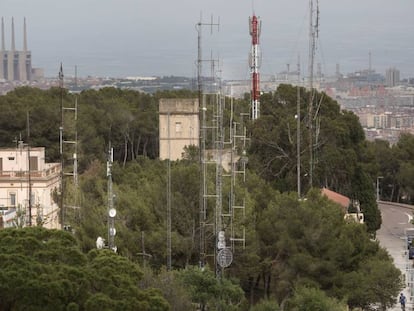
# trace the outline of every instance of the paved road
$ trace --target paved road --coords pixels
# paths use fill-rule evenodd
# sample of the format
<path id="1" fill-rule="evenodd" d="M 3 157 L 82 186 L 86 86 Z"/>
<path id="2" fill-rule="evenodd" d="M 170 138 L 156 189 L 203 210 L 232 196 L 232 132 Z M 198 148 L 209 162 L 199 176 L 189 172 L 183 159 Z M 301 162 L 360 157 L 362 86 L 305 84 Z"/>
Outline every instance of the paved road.
<path id="1" fill-rule="evenodd" d="M 406 248 L 405 229 L 414 227 L 411 223 L 414 207 L 410 208 L 402 205 L 391 205 L 385 202 L 380 202 L 379 206 L 382 216 L 382 224 L 381 228 L 377 233 L 377 238 L 382 246 L 387 249 L 390 254 L 394 259 L 395 266 L 400 269 L 405 276 L 407 286 L 404 291 L 408 301 L 406 310 L 414 310 L 414 293 L 410 294 L 410 290 L 407 283 L 409 279 L 410 274 L 412 275 L 411 269 L 414 269 L 412 260 L 408 260 L 408 256 Z M 390 311 L 402 311 L 398 304 L 393 308 L 387 309 Z"/>

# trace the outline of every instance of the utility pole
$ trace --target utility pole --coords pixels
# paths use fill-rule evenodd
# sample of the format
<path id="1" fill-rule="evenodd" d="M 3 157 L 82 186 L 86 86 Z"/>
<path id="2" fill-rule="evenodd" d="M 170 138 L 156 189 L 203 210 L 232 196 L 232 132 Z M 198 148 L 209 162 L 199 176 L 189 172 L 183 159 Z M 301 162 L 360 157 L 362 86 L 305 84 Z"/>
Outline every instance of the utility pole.
<path id="1" fill-rule="evenodd" d="M 141 246 L 142 252 L 136 254 L 139 256 L 142 256 L 143 262 L 143 266 L 144 270 L 146 266 L 146 258 L 151 259 L 153 255 L 146 253 L 145 248 L 145 244 L 144 231 L 141 231 Z"/>
<path id="2" fill-rule="evenodd" d="M 172 215 L 171 214 L 171 148 L 170 125 L 170 111 L 168 111 L 167 120 L 168 149 L 168 153 L 167 166 L 168 164 L 167 173 L 167 270 L 170 271 L 172 267 L 172 261 L 171 263 L 172 255 L 172 250 L 171 233 L 172 235 L 171 219 Z"/>
<path id="3" fill-rule="evenodd" d="M 300 155 L 301 149 L 300 143 L 301 133 L 301 124 L 300 103 L 300 94 L 301 96 L 300 89 L 300 59 L 298 56 L 297 71 L 298 75 L 297 96 L 297 112 L 296 116 L 297 120 L 297 187 L 298 199 L 302 198 L 301 197 L 301 159 Z"/>
<path id="4" fill-rule="evenodd" d="M 28 224 L 31 228 L 32 224 L 32 203 L 33 205 L 32 198 L 32 191 L 31 172 L 31 167 L 30 148 L 30 130 L 29 115 L 29 111 L 27 111 L 27 148 L 28 168 L 28 199 L 29 215 Z"/>
<path id="5" fill-rule="evenodd" d="M 377 203 L 380 199 L 379 190 L 379 182 L 381 178 L 382 180 L 383 176 L 378 176 L 376 182 L 376 197 Z"/>
<path id="6" fill-rule="evenodd" d="M 24 160 L 24 154 L 26 155 L 27 165 L 27 189 L 28 193 L 27 194 L 28 198 L 27 200 L 28 204 L 27 209 L 27 211 L 25 207 L 24 220 L 24 224 L 23 222 L 22 226 L 32 226 L 32 204 L 33 206 L 32 197 L 32 187 L 31 174 L 30 147 L 29 143 L 24 143 L 20 133 L 20 138 L 17 142 L 17 145 L 21 155 Z M 28 129 L 28 135 L 27 139 L 29 140 L 29 138 L 30 134 Z M 21 176 L 23 179 L 26 174 L 25 174 Z M 25 147 L 26 149 L 26 154 L 24 151 Z M 28 113 L 27 115 L 27 121 L 28 119 Z"/>

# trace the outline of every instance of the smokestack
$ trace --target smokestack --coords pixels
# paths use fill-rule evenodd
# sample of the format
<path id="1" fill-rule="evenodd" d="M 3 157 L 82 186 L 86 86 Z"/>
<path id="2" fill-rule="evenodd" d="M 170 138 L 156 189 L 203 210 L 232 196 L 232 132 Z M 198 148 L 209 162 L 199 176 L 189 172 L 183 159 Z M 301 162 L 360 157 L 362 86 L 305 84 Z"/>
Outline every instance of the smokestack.
<path id="1" fill-rule="evenodd" d="M 15 51 L 15 38 L 14 23 L 14 19 L 12 16 L 12 31 L 11 46 L 11 51 Z"/>
<path id="2" fill-rule="evenodd" d="M 4 25 L 4 19 L 2 16 L 1 23 L 1 30 L 2 34 L 1 32 L 2 38 L 2 51 L 5 51 L 5 40 Z"/>
<path id="3" fill-rule="evenodd" d="M 24 16 L 24 32 L 23 36 L 24 34 L 23 50 L 24 51 L 26 52 L 27 50 L 27 38 L 26 23 L 26 19 Z"/>
<path id="4" fill-rule="evenodd" d="M 373 71 L 372 70 L 371 54 L 371 51 L 369 51 L 369 72 Z"/>

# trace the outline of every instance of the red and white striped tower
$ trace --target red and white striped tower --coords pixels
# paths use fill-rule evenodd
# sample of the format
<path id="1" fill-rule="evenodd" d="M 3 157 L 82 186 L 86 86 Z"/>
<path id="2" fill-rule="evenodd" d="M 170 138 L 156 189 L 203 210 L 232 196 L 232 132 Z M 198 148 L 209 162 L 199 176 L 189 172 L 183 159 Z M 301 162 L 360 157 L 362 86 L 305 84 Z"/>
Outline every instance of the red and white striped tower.
<path id="1" fill-rule="evenodd" d="M 251 51 L 249 59 L 249 63 L 251 71 L 252 79 L 251 99 L 252 101 L 252 120 L 256 120 L 260 115 L 260 88 L 259 70 L 261 62 L 261 56 L 259 46 L 259 40 L 261 29 L 261 21 L 253 13 L 253 17 L 249 17 L 249 26 L 250 34 L 252 38 L 252 44 Z"/>

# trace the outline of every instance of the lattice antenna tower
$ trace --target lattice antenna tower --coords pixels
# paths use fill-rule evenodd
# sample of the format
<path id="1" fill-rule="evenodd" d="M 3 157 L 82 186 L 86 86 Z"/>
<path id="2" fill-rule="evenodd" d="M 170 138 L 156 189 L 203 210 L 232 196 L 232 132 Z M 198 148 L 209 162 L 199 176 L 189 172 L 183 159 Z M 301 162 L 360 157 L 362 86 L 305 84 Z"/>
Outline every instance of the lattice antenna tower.
<path id="1" fill-rule="evenodd" d="M 260 75 L 259 71 L 261 64 L 261 55 L 259 41 L 260 36 L 261 32 L 261 19 L 254 14 L 249 19 L 249 32 L 251 36 L 252 40 L 251 45 L 251 50 L 249 58 L 249 62 L 251 74 L 251 116 L 252 120 L 257 120 L 260 116 Z"/>
<path id="2" fill-rule="evenodd" d="M 241 244 L 243 249 L 245 248 L 246 242 L 244 225 L 240 225 L 239 222 L 243 223 L 245 216 L 245 202 L 244 195 L 239 195 L 236 189 L 238 182 L 242 181 L 244 183 L 246 180 L 246 168 L 248 161 L 246 150 L 247 148 L 247 143 L 246 128 L 244 124 L 244 117 L 248 117 L 250 113 L 240 113 L 240 122 L 236 122 L 234 119 L 233 98 L 232 96 L 231 99 L 230 135 L 229 145 L 231 146 L 231 180 L 229 201 L 230 223 L 230 228 L 231 234 L 230 238 L 231 244 L 231 249 L 234 254 L 236 251 L 236 243 Z M 242 180 L 240 180 L 239 176 L 242 176 Z"/>
<path id="3" fill-rule="evenodd" d="M 208 164 L 207 172 L 215 170 L 215 194 L 208 193 L 205 197 L 211 199 L 215 198 L 214 210 L 212 201 L 210 206 L 207 210 L 207 218 L 211 219 L 211 215 L 215 217 L 209 232 L 214 239 L 214 251 L 212 255 L 214 258 L 214 266 L 216 269 L 216 278 L 223 278 L 224 269 L 231 265 L 233 260 L 234 230 L 234 203 L 232 206 L 229 199 L 226 210 L 223 200 L 224 177 L 233 176 L 229 174 L 224 171 L 225 160 L 225 145 L 231 145 L 231 143 L 225 141 L 225 137 L 224 112 L 226 108 L 226 99 L 223 93 L 221 77 L 216 76 L 215 61 L 212 60 L 212 77 L 213 86 L 211 89 L 211 100 L 209 103 L 208 123 L 206 129 L 211 131 L 213 146 L 214 150 L 210 159 L 206 159 L 205 163 Z M 230 244 L 225 242 L 230 240 Z M 231 139 L 231 134 L 228 138 Z"/>
<path id="4" fill-rule="evenodd" d="M 78 99 L 76 96 L 73 105 L 64 104 L 64 77 L 62 64 L 61 63 L 58 79 L 59 77 L 59 85 L 61 93 L 60 99 L 61 115 L 61 124 L 59 129 L 60 133 L 60 149 L 61 165 L 60 198 L 60 217 L 62 229 L 71 230 L 71 227 L 67 219 L 67 208 L 79 209 L 78 178 L 78 139 L 77 126 L 78 104 Z M 70 204 L 65 204 L 64 199 L 66 184 L 65 177 L 69 176 L 73 176 L 74 201 L 70 202 Z"/>
<path id="5" fill-rule="evenodd" d="M 225 128 L 223 117 L 226 103 L 225 98 L 222 92 L 221 83 L 219 83 L 220 86 L 216 103 L 216 111 L 214 119 L 216 124 L 214 128 L 216 133 L 215 139 L 216 189 L 215 228 L 215 256 L 216 278 L 222 278 L 224 269 L 232 264 L 237 242 L 240 243 L 245 247 L 245 227 L 237 221 L 245 218 L 245 203 L 244 199 L 237 199 L 239 195 L 236 190 L 236 185 L 240 179 L 238 176 L 242 173 L 245 182 L 245 171 L 247 162 L 246 149 L 246 130 L 243 124 L 243 117 L 249 117 L 250 113 L 241 113 L 241 122 L 234 122 L 233 97 L 230 98 L 230 113 L 228 141 L 226 141 Z M 223 201 L 223 193 L 224 177 L 230 177 L 230 191 L 227 203 Z M 229 146 L 230 152 L 230 166 L 227 171 L 224 171 L 225 161 L 225 146 Z"/>
<path id="6" fill-rule="evenodd" d="M 309 139 L 309 186 L 312 187 L 313 185 L 314 155 L 314 128 L 313 124 L 314 118 L 313 105 L 315 93 L 313 85 L 314 71 L 314 64 L 316 48 L 316 41 L 318 37 L 319 33 L 319 2 L 320 1 L 316 0 L 316 7 L 314 4 L 314 0 L 309 0 L 309 10 L 310 14 L 309 19 L 309 61 L 308 67 L 309 81 L 309 92 L 308 117 Z"/>
<path id="7" fill-rule="evenodd" d="M 236 240 L 234 237 L 233 214 L 234 208 L 229 201 L 228 211 L 225 212 L 223 208 L 223 177 L 227 176 L 224 171 L 223 166 L 223 160 L 225 141 L 225 134 L 223 120 L 225 105 L 225 97 L 222 92 L 221 80 L 216 74 L 219 70 L 219 61 L 213 59 L 213 56 L 208 60 L 201 59 L 201 26 L 205 24 L 200 22 L 197 29 L 199 33 L 198 39 L 199 49 L 197 66 L 198 65 L 199 96 L 200 114 L 200 195 L 200 265 L 204 267 L 208 258 L 213 259 L 213 263 L 216 270 L 216 276 L 220 279 L 223 275 L 223 269 L 227 267 L 231 264 L 233 258 L 232 247 L 226 244 L 226 239 L 230 239 L 232 246 Z M 202 78 L 202 62 L 210 62 L 211 70 L 211 82 L 207 90 L 204 84 L 207 80 Z M 209 188 L 209 176 L 213 176 L 213 171 L 215 176 L 215 188 Z M 214 24 L 212 19 L 208 26 L 219 26 L 219 24 Z M 207 146 L 213 147 L 213 151 L 208 153 Z"/>
<path id="8" fill-rule="evenodd" d="M 225 98 L 221 93 L 221 79 L 219 82 L 219 89 L 216 98 L 216 111 L 215 118 L 216 128 L 215 143 L 214 145 L 216 157 L 216 184 L 215 182 L 216 190 L 215 221 L 215 250 L 214 254 L 216 255 L 215 261 L 216 273 L 216 277 L 222 277 L 222 269 L 224 268 L 219 262 L 219 252 L 226 248 L 225 239 L 225 235 L 223 217 L 223 192 L 222 194 L 223 186 L 223 162 L 224 140 L 223 117 L 224 102 Z"/>
<path id="9" fill-rule="evenodd" d="M 202 59 L 202 28 L 206 26 L 210 27 L 210 34 L 216 26 L 219 30 L 219 20 L 215 23 L 212 16 L 210 23 L 203 23 L 201 16 L 199 21 L 196 25 L 196 29 L 198 33 L 198 47 L 197 70 L 198 96 L 199 108 L 199 122 L 200 126 L 199 149 L 200 179 L 199 212 L 200 238 L 199 240 L 200 244 L 200 257 L 199 261 L 200 267 L 204 267 L 208 256 L 206 243 L 207 241 L 206 230 L 214 225 L 210 223 L 207 213 L 208 205 L 208 199 L 216 196 L 208 193 L 207 183 L 208 165 L 208 160 L 206 155 L 207 125 L 207 104 L 204 92 L 203 77 L 203 69 L 202 65 L 205 60 Z"/>
<path id="10" fill-rule="evenodd" d="M 115 223 L 116 210 L 114 207 L 114 201 L 113 186 L 112 177 L 113 155 L 113 148 L 109 146 L 107 162 L 107 167 L 108 189 L 108 207 L 107 211 L 108 215 L 108 248 L 113 251 L 117 253 L 117 248 L 115 245 L 115 238 L 116 234 Z"/>
<path id="11" fill-rule="evenodd" d="M 301 93 L 300 89 L 301 87 L 301 73 L 300 62 L 300 58 L 298 55 L 297 70 L 298 79 L 297 90 L 297 112 L 296 116 L 297 122 L 297 189 L 298 199 L 301 199 L 301 146 L 300 144 L 301 140 L 301 110 L 300 112 L 301 97 L 300 99 Z"/>

